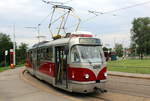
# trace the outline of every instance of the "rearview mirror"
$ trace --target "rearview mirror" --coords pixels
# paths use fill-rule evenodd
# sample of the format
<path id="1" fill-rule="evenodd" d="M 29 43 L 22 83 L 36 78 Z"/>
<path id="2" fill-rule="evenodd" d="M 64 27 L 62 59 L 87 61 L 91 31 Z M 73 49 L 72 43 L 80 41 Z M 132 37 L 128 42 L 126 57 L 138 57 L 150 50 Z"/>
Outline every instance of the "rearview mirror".
<path id="1" fill-rule="evenodd" d="M 64 51 L 66 55 L 69 53 L 69 47 L 67 46 L 66 45 Z"/>

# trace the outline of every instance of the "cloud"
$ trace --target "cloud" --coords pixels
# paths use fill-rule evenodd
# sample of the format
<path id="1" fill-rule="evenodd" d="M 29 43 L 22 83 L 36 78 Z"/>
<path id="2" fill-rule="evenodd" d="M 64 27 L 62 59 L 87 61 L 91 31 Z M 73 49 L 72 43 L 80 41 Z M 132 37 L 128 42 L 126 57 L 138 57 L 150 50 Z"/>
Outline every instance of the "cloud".
<path id="1" fill-rule="evenodd" d="M 109 34 L 105 34 L 97 35 L 96 37 L 100 38 L 102 41 L 103 45 L 107 47 L 112 48 L 114 47 L 116 43 L 122 44 L 125 49 L 126 46 L 126 48 L 130 46 L 130 33 L 111 33 Z"/>
<path id="2" fill-rule="evenodd" d="M 102 41 L 107 44 L 107 43 L 110 44 L 110 48 L 114 46 L 114 40 L 117 42 L 123 43 L 125 47 L 129 46 L 130 39 L 130 35 L 129 33 L 130 29 L 132 26 L 132 22 L 135 17 L 148 16 L 150 16 L 148 9 L 150 9 L 150 4 L 148 4 L 130 9 L 128 9 L 108 14 L 102 15 L 88 21 L 85 21 L 88 18 L 94 16 L 93 14 L 88 13 L 88 10 L 94 10 L 103 12 L 112 10 L 132 5 L 143 2 L 147 1 L 149 0 L 140 1 L 142 0 L 129 0 L 131 1 L 123 0 L 74 0 L 66 4 L 72 6 L 75 10 L 75 11 L 85 22 L 81 24 L 81 26 L 80 30 L 90 31 L 94 34 L 99 35 L 102 37 Z M 16 23 L 16 35 L 17 41 L 18 43 L 25 42 L 29 43 L 30 44 L 37 42 L 35 41 L 34 40 L 35 36 L 37 36 L 37 31 L 30 29 L 26 29 L 23 27 L 34 26 L 32 27 L 37 26 L 37 25 L 47 14 L 51 12 L 51 6 L 43 3 L 41 0 L 1 0 L 0 3 L 0 17 L 1 15 L 0 24 L 0 31 L 7 33 L 11 36 L 12 36 L 12 25 Z M 50 39 L 50 35 L 47 27 L 49 22 L 49 18 L 42 24 L 41 29 L 41 35 L 48 36 L 47 39 Z M 64 1 L 68 1 L 66 0 L 52 0 L 60 2 Z M 70 25 L 74 24 L 70 20 L 69 25 Z M 114 17 L 113 14 L 117 14 Z"/>

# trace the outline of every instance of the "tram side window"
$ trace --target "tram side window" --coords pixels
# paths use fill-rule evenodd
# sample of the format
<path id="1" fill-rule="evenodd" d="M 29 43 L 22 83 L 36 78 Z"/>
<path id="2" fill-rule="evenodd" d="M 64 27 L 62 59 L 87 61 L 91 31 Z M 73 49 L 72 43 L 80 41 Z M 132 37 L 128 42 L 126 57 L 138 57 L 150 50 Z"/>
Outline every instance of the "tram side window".
<path id="1" fill-rule="evenodd" d="M 36 58 L 36 50 L 33 50 L 32 55 L 32 59 L 35 60 Z"/>
<path id="2" fill-rule="evenodd" d="M 53 61 L 53 48 L 51 47 L 47 48 L 46 49 L 46 60 Z"/>
<path id="3" fill-rule="evenodd" d="M 30 61 L 32 62 L 32 51 L 30 51 L 29 54 Z"/>
<path id="4" fill-rule="evenodd" d="M 44 49 L 40 49 L 41 60 L 42 59 L 44 59 Z"/>
<path id="5" fill-rule="evenodd" d="M 29 58 L 29 52 L 26 53 L 26 58 Z"/>
<path id="6" fill-rule="evenodd" d="M 29 59 L 30 61 L 30 52 L 28 51 L 26 55 L 26 59 Z"/>
<path id="7" fill-rule="evenodd" d="M 45 47 L 43 51 L 44 53 L 43 52 L 44 58 L 45 61 L 47 58 L 47 53 L 46 55 L 47 49 Z"/>
<path id="8" fill-rule="evenodd" d="M 38 48 L 37 53 L 38 61 L 40 58 L 40 48 L 39 50 Z"/>
<path id="9" fill-rule="evenodd" d="M 80 60 L 78 52 L 76 47 L 73 47 L 71 53 L 71 61 L 74 62 L 80 62 Z"/>

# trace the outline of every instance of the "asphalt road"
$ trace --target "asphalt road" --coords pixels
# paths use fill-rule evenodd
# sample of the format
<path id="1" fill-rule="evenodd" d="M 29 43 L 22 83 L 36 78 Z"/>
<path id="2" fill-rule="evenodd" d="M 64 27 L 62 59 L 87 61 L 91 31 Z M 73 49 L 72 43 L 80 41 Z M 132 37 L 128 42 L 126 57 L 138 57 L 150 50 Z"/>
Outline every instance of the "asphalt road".
<path id="1" fill-rule="evenodd" d="M 106 85 L 106 89 L 107 88 L 109 92 L 104 94 L 94 94 L 96 93 L 90 94 L 84 94 L 72 93 L 68 92 L 55 88 L 52 86 L 44 82 L 37 79 L 30 75 L 31 74 L 25 73 L 23 76 L 22 73 L 23 68 L 18 68 L 16 69 L 10 70 L 0 73 L 0 101 L 86 101 L 84 100 L 89 101 L 150 101 L 149 94 L 148 92 L 150 92 L 150 85 L 149 87 L 150 81 L 148 80 L 143 80 L 127 78 L 117 77 L 112 76 L 108 78 L 110 79 Z"/>
<path id="2" fill-rule="evenodd" d="M 4 72 L 0 73 L 0 101 L 70 101 L 70 99 L 66 99 L 66 98 L 59 96 L 58 98 L 58 95 L 54 95 L 41 90 L 41 89 L 35 87 L 22 80 L 22 78 L 20 74 L 21 74 L 22 69 L 21 68 L 17 68 L 19 69 L 8 70 Z"/>
<path id="3" fill-rule="evenodd" d="M 141 79 L 135 78 L 125 77 L 113 76 L 109 76 L 108 82 L 106 84 L 106 88 L 110 91 L 112 92 L 123 93 L 131 95 L 141 96 L 144 97 L 149 97 L 150 99 L 150 78 L 149 80 L 147 79 Z"/>

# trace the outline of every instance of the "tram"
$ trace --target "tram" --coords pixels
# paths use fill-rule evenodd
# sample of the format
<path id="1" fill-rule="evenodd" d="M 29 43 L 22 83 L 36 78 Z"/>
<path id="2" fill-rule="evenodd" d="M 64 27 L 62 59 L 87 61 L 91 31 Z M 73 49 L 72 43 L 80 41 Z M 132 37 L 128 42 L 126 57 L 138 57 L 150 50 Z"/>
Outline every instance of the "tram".
<path id="1" fill-rule="evenodd" d="M 67 33 L 66 28 L 67 21 L 69 14 L 74 15 L 73 11 L 74 11 L 72 7 L 58 4 L 53 6 L 53 9 L 50 21 L 49 27 L 48 27 L 52 36 L 53 40 L 51 41 L 46 41 L 40 42 L 36 44 L 31 48 L 27 51 L 26 68 L 27 71 L 38 78 L 47 82 L 55 87 L 63 89 L 72 92 L 84 93 L 88 93 L 96 91 L 101 91 L 101 92 L 105 91 L 104 88 L 105 83 L 107 79 L 107 72 L 106 63 L 104 55 L 102 48 L 102 44 L 99 38 L 94 38 L 92 34 L 84 32 L 78 31 L 79 25 L 81 21 L 80 17 L 76 15 L 73 16 L 78 19 L 78 22 L 74 32 L 70 33 Z M 54 23 L 59 20 L 60 18 L 60 26 L 59 24 L 56 30 L 57 30 L 56 34 L 58 35 L 54 36 L 52 31 L 54 30 L 52 26 L 53 23 L 55 28 L 56 24 Z M 65 10 L 65 13 L 61 16 L 57 18 L 58 14 L 55 18 L 55 11 L 58 9 L 63 9 L 63 13 Z M 45 1 L 43 1 L 48 4 L 50 3 Z M 64 35 L 61 34 L 64 33 Z"/>
<path id="2" fill-rule="evenodd" d="M 68 37 L 59 39 L 48 42 L 48 41 L 39 43 L 34 45 L 31 49 L 29 49 L 27 53 L 26 66 L 26 70 L 30 72 L 31 74 L 36 76 L 36 77 L 49 83 L 56 87 L 72 92 L 84 93 L 88 93 L 93 92 L 99 89 L 101 92 L 104 88 L 103 87 L 106 81 L 107 77 L 107 71 L 105 59 L 104 54 L 102 49 L 102 45 L 100 39 L 92 37 L 92 35 L 84 34 L 72 34 Z"/>

